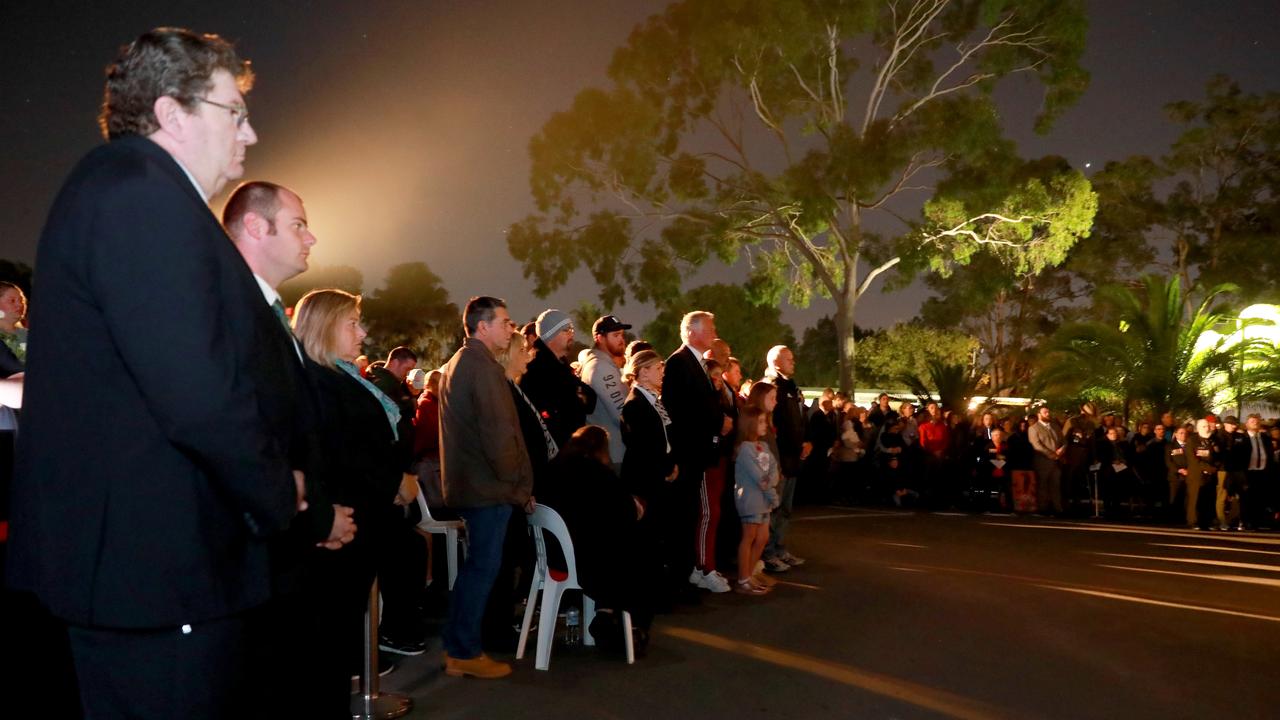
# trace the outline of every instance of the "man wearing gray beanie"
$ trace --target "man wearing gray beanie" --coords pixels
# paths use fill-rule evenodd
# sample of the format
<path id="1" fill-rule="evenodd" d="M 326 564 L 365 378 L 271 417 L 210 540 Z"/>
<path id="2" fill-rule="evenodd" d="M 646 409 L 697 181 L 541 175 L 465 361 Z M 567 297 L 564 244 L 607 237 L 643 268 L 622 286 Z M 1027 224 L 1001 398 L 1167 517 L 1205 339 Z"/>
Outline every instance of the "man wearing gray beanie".
<path id="1" fill-rule="evenodd" d="M 521 388 L 539 411 L 549 431 L 559 447 L 565 447 L 574 431 L 586 424 L 586 416 L 595 409 L 596 397 L 594 391 L 579 380 L 567 362 L 575 331 L 572 319 L 567 313 L 557 309 L 548 309 L 539 315 L 536 321 L 537 338 L 534 342 L 535 353 L 520 384 Z"/>

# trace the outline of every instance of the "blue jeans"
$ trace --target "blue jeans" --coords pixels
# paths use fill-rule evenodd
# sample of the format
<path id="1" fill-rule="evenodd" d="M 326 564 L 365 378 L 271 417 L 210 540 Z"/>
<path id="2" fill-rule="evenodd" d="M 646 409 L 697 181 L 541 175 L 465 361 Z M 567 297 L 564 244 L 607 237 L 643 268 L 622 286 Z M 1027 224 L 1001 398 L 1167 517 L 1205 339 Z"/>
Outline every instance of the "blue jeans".
<path id="1" fill-rule="evenodd" d="M 783 476 L 779 488 L 779 505 L 772 513 L 770 519 L 770 529 L 769 538 L 763 556 L 768 559 L 787 552 L 785 545 L 785 537 L 788 529 L 791 516 L 797 478 Z"/>
<path id="2" fill-rule="evenodd" d="M 458 513 L 466 523 L 468 542 L 468 553 L 460 568 L 450 597 L 447 622 L 442 633 L 444 648 L 449 657 L 457 659 L 471 659 L 481 655 L 481 626 L 488 598 L 500 569 L 507 525 L 513 510 L 509 504 L 486 507 L 459 509 Z"/>

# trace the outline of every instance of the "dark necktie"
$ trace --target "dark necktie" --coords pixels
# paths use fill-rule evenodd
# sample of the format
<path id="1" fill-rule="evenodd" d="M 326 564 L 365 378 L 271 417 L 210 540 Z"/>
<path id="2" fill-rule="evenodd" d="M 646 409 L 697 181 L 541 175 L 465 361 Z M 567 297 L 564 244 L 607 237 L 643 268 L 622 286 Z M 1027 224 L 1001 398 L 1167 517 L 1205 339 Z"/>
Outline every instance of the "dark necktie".
<path id="1" fill-rule="evenodd" d="M 272 303 L 271 307 L 280 323 L 288 334 L 292 336 L 292 329 L 289 320 L 282 302 L 279 298 Z"/>
<path id="2" fill-rule="evenodd" d="M 277 298 L 272 304 L 271 308 L 284 329 L 288 338 L 300 361 L 302 360 L 302 351 L 293 332 L 288 318 L 281 300 Z"/>

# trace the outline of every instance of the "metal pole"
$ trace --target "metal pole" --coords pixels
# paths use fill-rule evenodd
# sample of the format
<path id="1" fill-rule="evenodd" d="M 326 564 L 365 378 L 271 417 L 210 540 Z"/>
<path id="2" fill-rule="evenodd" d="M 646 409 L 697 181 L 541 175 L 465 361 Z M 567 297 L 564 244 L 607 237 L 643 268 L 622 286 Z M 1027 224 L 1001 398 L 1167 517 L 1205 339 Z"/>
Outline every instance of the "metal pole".
<path id="1" fill-rule="evenodd" d="M 1244 382 L 1243 371 L 1244 373 L 1243 362 L 1244 338 L 1241 318 L 1237 317 L 1236 320 L 1238 335 L 1237 350 L 1238 369 L 1237 380 L 1237 419 L 1243 417 L 1243 398 Z"/>
<path id="2" fill-rule="evenodd" d="M 1100 470 L 1091 471 L 1092 485 L 1092 496 L 1094 513 L 1092 518 L 1097 519 L 1100 517 Z"/>
<path id="3" fill-rule="evenodd" d="M 406 715 L 413 707 L 412 699 L 402 695 L 391 693 L 379 693 L 378 647 L 377 642 L 379 622 L 379 590 L 376 576 L 371 588 L 364 632 L 364 665 L 362 677 L 362 692 L 353 694 L 351 704 L 352 720 L 389 720 Z"/>

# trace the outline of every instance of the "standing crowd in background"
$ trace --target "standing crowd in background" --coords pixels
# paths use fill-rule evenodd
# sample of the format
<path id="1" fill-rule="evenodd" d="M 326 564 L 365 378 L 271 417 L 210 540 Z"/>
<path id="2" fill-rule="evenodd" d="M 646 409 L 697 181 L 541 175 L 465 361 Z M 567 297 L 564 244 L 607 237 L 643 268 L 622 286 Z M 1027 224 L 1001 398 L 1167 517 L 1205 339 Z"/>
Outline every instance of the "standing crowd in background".
<path id="1" fill-rule="evenodd" d="M 1082 403 L 1077 414 L 1056 418 L 1049 406 L 1039 406 L 1031 415 L 1010 407 L 1004 415 L 993 408 L 979 413 L 943 408 L 931 400 L 918 413 L 910 400 L 895 404 L 888 394 L 881 394 L 870 410 L 853 404 L 845 395 L 827 389 L 810 412 L 808 436 L 818 449 L 829 449 L 829 461 L 812 465 L 810 488 L 825 490 L 822 499 L 989 512 L 1021 512 L 1051 515 L 1100 515 L 1115 519 L 1143 518 L 1181 523 L 1193 528 L 1230 530 L 1273 529 L 1280 526 L 1280 425 L 1251 413 L 1242 424 L 1235 416 L 1176 419 L 1172 413 L 1141 421 L 1131 430 L 1116 413 L 1100 413 L 1093 402 Z"/>

